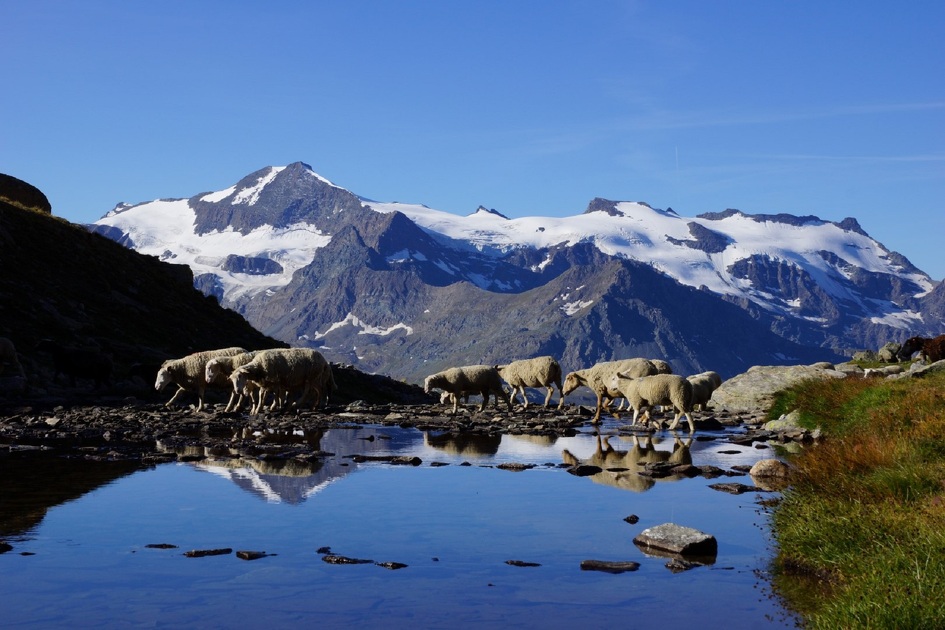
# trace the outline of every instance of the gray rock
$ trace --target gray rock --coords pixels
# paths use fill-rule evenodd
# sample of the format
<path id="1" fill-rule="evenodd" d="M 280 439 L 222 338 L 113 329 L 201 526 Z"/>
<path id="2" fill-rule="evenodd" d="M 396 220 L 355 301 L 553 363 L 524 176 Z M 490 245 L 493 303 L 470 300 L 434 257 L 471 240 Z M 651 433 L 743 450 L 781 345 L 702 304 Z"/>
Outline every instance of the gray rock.
<path id="1" fill-rule="evenodd" d="M 913 363 L 908 373 L 911 377 L 923 377 L 927 375 L 943 371 L 945 371 L 945 360 L 941 360 L 939 361 L 925 366 L 919 365 L 917 368 L 917 363 Z"/>
<path id="2" fill-rule="evenodd" d="M 680 555 L 715 556 L 717 552 L 717 542 L 714 536 L 695 529 L 671 523 L 661 525 L 646 529 L 633 539 L 637 546 L 645 547 Z"/>
<path id="3" fill-rule="evenodd" d="M 874 362 L 878 360 L 878 356 L 874 351 L 868 350 L 861 350 L 863 351 L 858 351 L 853 354 L 852 359 L 853 361 L 866 362 Z"/>
<path id="4" fill-rule="evenodd" d="M 800 415 L 799 410 L 793 410 L 787 414 L 783 414 L 780 418 L 768 422 L 763 425 L 763 429 L 770 432 L 781 433 L 791 431 L 803 430 L 799 423 Z"/>
<path id="5" fill-rule="evenodd" d="M 897 354 L 901 348 L 901 344 L 894 342 L 887 342 L 877 353 L 877 357 L 879 361 L 886 363 L 896 363 L 898 360 Z"/>
<path id="6" fill-rule="evenodd" d="M 757 461 L 750 469 L 749 474 L 753 477 L 773 477 L 786 478 L 790 476 L 792 469 L 790 465 L 778 459 L 766 459 Z"/>
<path id="7" fill-rule="evenodd" d="M 712 401 L 715 408 L 736 412 L 763 410 L 769 409 L 773 403 L 775 394 L 789 387 L 805 380 L 815 379 L 844 378 L 848 375 L 840 370 L 808 365 L 797 365 L 795 366 L 754 366 L 744 373 L 727 380 L 713 392 Z"/>

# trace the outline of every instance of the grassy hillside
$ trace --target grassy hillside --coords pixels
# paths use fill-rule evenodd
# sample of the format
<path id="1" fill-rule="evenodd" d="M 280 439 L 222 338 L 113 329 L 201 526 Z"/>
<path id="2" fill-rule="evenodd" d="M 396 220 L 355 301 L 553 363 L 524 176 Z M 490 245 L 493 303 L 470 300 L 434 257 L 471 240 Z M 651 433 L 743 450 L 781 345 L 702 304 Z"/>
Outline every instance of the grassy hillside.
<path id="1" fill-rule="evenodd" d="M 854 378 L 808 383 L 783 393 L 774 413 L 799 408 L 804 424 L 822 427 L 826 439 L 796 458 L 797 476 L 774 513 L 774 529 L 778 545 L 776 588 L 813 628 L 940 628 L 945 618 L 945 601 L 939 597 L 945 587 L 945 413 L 945 374 L 939 374 L 893 381 Z"/>

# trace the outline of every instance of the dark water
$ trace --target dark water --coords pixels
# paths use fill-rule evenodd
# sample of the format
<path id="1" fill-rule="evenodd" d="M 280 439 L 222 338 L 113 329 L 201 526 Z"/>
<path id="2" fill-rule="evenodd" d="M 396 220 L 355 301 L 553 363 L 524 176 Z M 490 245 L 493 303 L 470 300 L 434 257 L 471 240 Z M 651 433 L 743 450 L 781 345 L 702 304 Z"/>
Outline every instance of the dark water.
<path id="1" fill-rule="evenodd" d="M 765 516 L 756 501 L 776 495 L 751 493 L 730 496 L 706 486 L 732 480 L 752 485 L 750 477 L 647 480 L 635 474 L 636 460 L 686 456 L 687 439 L 676 443 L 670 435 L 635 449 L 630 437 L 613 435 L 607 466 L 627 466 L 629 473 L 577 477 L 558 466 L 565 458 L 594 459 L 598 441 L 592 433 L 554 440 L 512 436 L 456 441 L 414 430 L 365 427 L 269 438 L 314 443 L 335 455 L 315 462 L 227 461 L 165 464 L 149 468 L 65 460 L 34 461 L 0 460 L 4 487 L 0 492 L 0 538 L 14 547 L 0 557 L 0 591 L 4 598 L 1 627 L 157 627 L 280 628 L 302 624 L 396 628 L 515 627 L 559 628 L 696 624 L 704 628 L 792 627 L 795 621 L 770 594 L 764 577 L 772 552 Z M 631 540 L 644 529 L 670 521 L 715 535 L 720 546 L 714 563 L 675 574 L 666 568 L 667 559 L 644 554 Z M 691 441 L 687 450 L 695 465 L 711 464 L 727 469 L 774 455 L 771 451 L 707 441 Z M 582 560 L 639 561 L 639 571 L 616 574 L 580 570 Z M 392 571 L 376 564 L 336 565 L 322 561 L 321 547 L 347 557 L 408 565 Z M 418 456 L 420 466 L 353 461 L 350 454 Z M 230 548 L 233 554 L 197 558 L 184 557 L 184 551 Z M 248 561 L 237 558 L 238 550 L 264 551 L 267 557 Z M 505 461 L 537 465 L 518 472 L 495 467 Z M 541 566 L 510 566 L 508 560 L 520 560 Z M 148 548 L 161 542 L 178 546 L 172 549 Z M 640 517 L 634 526 L 623 520 L 632 513 Z"/>

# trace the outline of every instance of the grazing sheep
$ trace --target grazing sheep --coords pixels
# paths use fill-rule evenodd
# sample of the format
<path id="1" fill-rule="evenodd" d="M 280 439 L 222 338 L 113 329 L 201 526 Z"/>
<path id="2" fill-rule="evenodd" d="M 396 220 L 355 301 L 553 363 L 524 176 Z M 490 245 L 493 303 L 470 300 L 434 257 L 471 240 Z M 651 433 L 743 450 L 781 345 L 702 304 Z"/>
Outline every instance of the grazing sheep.
<path id="1" fill-rule="evenodd" d="M 50 354 L 53 359 L 54 369 L 53 382 L 61 375 L 68 376 L 72 387 L 76 387 L 76 378 L 92 380 L 97 388 L 105 384 L 111 379 L 113 366 L 110 358 L 99 349 L 95 348 L 86 348 L 64 347 L 50 339 L 43 339 L 36 346 L 36 351 Z"/>
<path id="2" fill-rule="evenodd" d="M 198 399 L 197 411 L 202 410 L 207 382 L 205 376 L 206 364 L 211 359 L 224 356 L 232 356 L 247 352 L 244 348 L 235 347 L 197 352 L 181 358 L 164 361 L 156 376 L 155 389 L 159 392 L 172 382 L 179 387 L 169 401 L 165 403 L 165 407 L 171 407 L 181 394 L 188 391 L 197 393 Z"/>
<path id="3" fill-rule="evenodd" d="M 701 410 L 705 409 L 709 401 L 714 390 L 721 386 L 722 380 L 719 374 L 713 371 L 707 371 L 705 372 L 687 377 L 693 388 L 693 399 L 692 404 L 694 408 L 698 406 Z"/>
<path id="4" fill-rule="evenodd" d="M 305 348 L 279 348 L 261 351 L 249 362 L 233 370 L 229 378 L 236 391 L 242 391 L 250 381 L 260 388 L 259 399 L 250 412 L 255 414 L 260 412 L 269 392 L 276 394 L 270 410 L 282 407 L 292 392 L 300 392 L 294 406 L 298 409 L 311 394 L 313 401 L 311 407 L 315 408 L 327 394 L 329 389 L 335 387 L 331 368 L 326 359 L 316 350 Z M 284 400 L 280 400 L 280 394 L 284 394 Z"/>
<path id="5" fill-rule="evenodd" d="M 898 354 L 899 359 L 903 361 L 909 360 L 916 351 L 920 351 L 920 358 L 924 359 L 927 363 L 933 363 L 945 358 L 945 335 L 940 335 L 934 338 L 926 338 L 919 336 L 915 336 L 908 339 L 904 342 Z"/>
<path id="6" fill-rule="evenodd" d="M 212 358 L 206 363 L 205 372 L 205 379 L 208 384 L 214 384 L 231 385 L 229 378 L 233 370 L 251 361 L 259 351 L 252 351 L 229 356 L 220 356 Z M 224 411 L 227 412 L 241 408 L 245 398 L 249 398 L 252 407 L 256 405 L 252 395 L 256 392 L 256 387 L 250 387 L 248 392 L 233 390 Z"/>
<path id="7" fill-rule="evenodd" d="M 645 420 L 649 420 L 649 408 L 655 405 L 672 404 L 676 412 L 674 419 L 669 428 L 671 430 L 675 429 L 681 417 L 686 416 L 690 429 L 690 433 L 694 433 L 695 425 L 691 416 L 693 395 L 693 385 L 683 376 L 668 374 L 659 374 L 635 378 L 630 375 L 618 372 L 613 378 L 612 386 L 616 387 L 629 402 L 634 410 L 632 424 L 636 422 L 642 410 Z"/>
<path id="8" fill-rule="evenodd" d="M 13 342 L 9 339 L 5 337 L 0 337 L 0 375 L 4 373 L 3 364 L 9 365 L 11 369 L 15 371 L 15 376 L 26 377 L 22 366 L 19 361 Z"/>
<path id="9" fill-rule="evenodd" d="M 656 367 L 651 361 L 641 358 L 633 358 L 622 360 L 598 363 L 589 368 L 568 373 L 565 379 L 562 391 L 562 396 L 569 394 L 582 385 L 591 389 L 597 396 L 596 413 L 591 421 L 598 424 L 604 404 L 623 395 L 611 385 L 617 372 L 641 376 L 656 374 Z"/>
<path id="10" fill-rule="evenodd" d="M 559 393 L 559 403 L 557 409 L 561 408 L 564 402 L 564 397 L 561 393 L 562 389 L 562 373 L 559 363 L 552 356 L 543 356 L 529 359 L 514 361 L 506 365 L 499 365 L 495 366 L 501 378 L 512 387 L 511 399 L 514 404 L 517 395 L 520 390 L 524 403 L 524 407 L 528 409 L 528 401 L 525 391 L 526 387 L 538 388 L 544 386 L 547 390 L 544 407 L 548 408 L 554 389 L 556 385 Z"/>
<path id="11" fill-rule="evenodd" d="M 452 368 L 426 377 L 424 384 L 424 391 L 429 394 L 433 389 L 439 389 L 452 394 L 453 414 L 458 412 L 458 399 L 466 392 L 473 392 L 480 393 L 483 398 L 479 411 L 484 411 L 489 399 L 489 394 L 494 394 L 498 405 L 499 397 L 505 401 L 511 412 L 512 404 L 509 396 L 502 387 L 502 380 L 497 369 L 493 366 L 483 365 L 472 365 Z"/>

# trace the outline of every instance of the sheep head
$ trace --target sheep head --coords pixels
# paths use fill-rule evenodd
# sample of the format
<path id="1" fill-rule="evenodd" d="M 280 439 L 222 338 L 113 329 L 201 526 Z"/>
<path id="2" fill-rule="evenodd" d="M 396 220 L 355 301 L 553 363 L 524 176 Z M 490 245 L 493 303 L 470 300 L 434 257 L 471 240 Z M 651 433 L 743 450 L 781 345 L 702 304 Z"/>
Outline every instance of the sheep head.
<path id="1" fill-rule="evenodd" d="M 155 389 L 159 391 L 163 390 L 165 387 L 173 382 L 170 372 L 166 365 L 161 367 L 157 374 L 155 384 Z"/>

